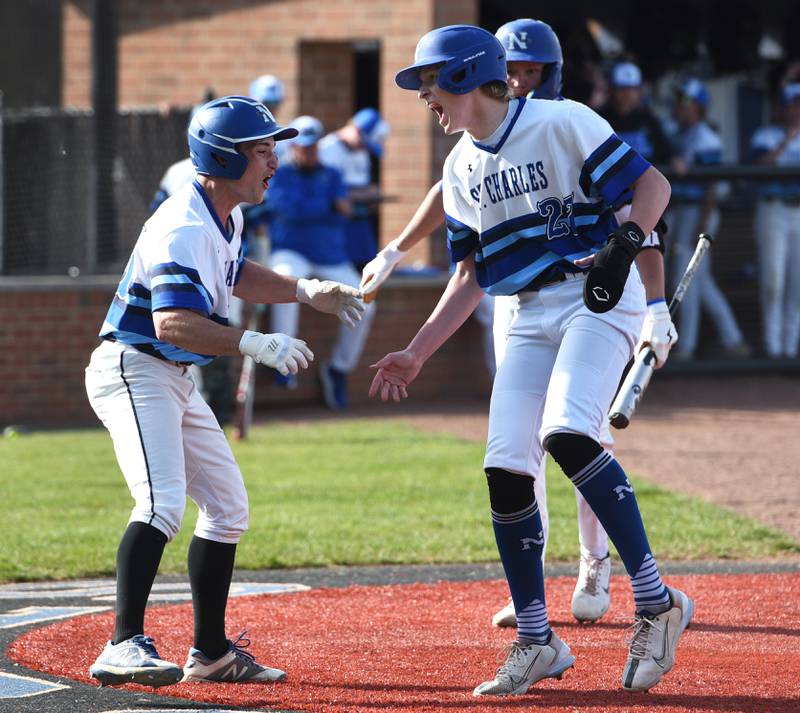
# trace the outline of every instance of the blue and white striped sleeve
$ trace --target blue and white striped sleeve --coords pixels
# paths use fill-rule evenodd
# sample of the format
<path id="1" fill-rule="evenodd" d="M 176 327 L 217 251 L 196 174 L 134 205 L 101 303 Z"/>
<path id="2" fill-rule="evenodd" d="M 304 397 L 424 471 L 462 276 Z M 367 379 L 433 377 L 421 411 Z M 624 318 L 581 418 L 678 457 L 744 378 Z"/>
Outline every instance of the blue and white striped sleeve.
<path id="1" fill-rule="evenodd" d="M 586 196 L 602 196 L 606 202 L 613 205 L 645 171 L 650 168 L 651 164 L 619 137 L 613 130 L 607 121 L 585 106 L 576 103 L 576 108 L 571 115 L 571 127 L 574 140 L 583 159 L 579 181 L 580 187 Z"/>
<path id="2" fill-rule="evenodd" d="M 201 236 L 195 232 L 189 236 L 178 231 L 165 238 L 151 264 L 149 272 L 152 301 L 152 310 L 175 308 L 189 309 L 210 316 L 214 311 L 214 298 L 202 275 L 209 269 L 204 267 L 210 258 L 203 253 L 204 242 Z"/>
<path id="3" fill-rule="evenodd" d="M 450 253 L 452 263 L 456 263 L 463 260 L 476 250 L 479 243 L 477 233 L 468 226 L 449 215 L 445 213 L 445 221 L 447 232 L 448 249 Z"/>

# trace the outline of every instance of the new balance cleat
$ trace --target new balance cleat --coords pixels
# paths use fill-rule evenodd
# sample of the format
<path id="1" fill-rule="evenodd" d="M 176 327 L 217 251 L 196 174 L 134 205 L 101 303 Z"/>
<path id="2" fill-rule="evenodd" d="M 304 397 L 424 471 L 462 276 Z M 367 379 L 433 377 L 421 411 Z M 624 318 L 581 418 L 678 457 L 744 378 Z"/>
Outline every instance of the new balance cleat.
<path id="1" fill-rule="evenodd" d="M 611 563 L 610 554 L 601 559 L 593 556 L 581 554 L 579 574 L 572 599 L 572 614 L 580 622 L 594 622 L 600 619 L 608 610 L 610 606 L 610 585 Z"/>
<path id="2" fill-rule="evenodd" d="M 561 678 L 564 671 L 573 666 L 575 659 L 567 645 L 553 632 L 547 645 L 532 644 L 525 646 L 520 645 L 518 641 L 513 642 L 504 663 L 497 671 L 494 678 L 479 685 L 473 691 L 473 696 L 488 696 L 523 695 L 535 683 L 545 678 Z"/>
<path id="3" fill-rule="evenodd" d="M 517 621 L 516 614 L 512 598 L 510 596 L 507 603 L 502 609 L 495 613 L 492 619 L 492 625 L 496 627 L 517 627 Z"/>
<path id="4" fill-rule="evenodd" d="M 147 686 L 158 687 L 174 684 L 181 680 L 183 672 L 177 664 L 161 659 L 158 654 L 151 638 L 140 634 L 114 645 L 110 640 L 103 651 L 89 670 L 90 676 L 98 681 L 101 686 L 109 686 L 136 683 Z"/>
<path id="5" fill-rule="evenodd" d="M 190 649 L 188 658 L 183 670 L 183 682 L 232 682 L 239 683 L 262 682 L 275 682 L 284 680 L 287 676 L 286 672 L 279 669 L 266 667 L 256 663 L 254 656 L 245 650 L 250 644 L 250 640 L 245 638 L 245 631 L 234 641 L 228 641 L 229 649 L 222 657 L 212 660 L 207 657 L 200 651 L 194 648 Z"/>
<path id="6" fill-rule="evenodd" d="M 679 590 L 668 587 L 671 600 L 671 609 L 658 615 L 636 614 L 631 636 L 626 642 L 629 646 L 629 654 L 622 676 L 623 689 L 635 691 L 646 691 L 656 685 L 666 673 L 672 669 L 675 659 L 675 651 L 681 634 L 688 626 L 694 611 L 694 604 L 684 593 Z"/>

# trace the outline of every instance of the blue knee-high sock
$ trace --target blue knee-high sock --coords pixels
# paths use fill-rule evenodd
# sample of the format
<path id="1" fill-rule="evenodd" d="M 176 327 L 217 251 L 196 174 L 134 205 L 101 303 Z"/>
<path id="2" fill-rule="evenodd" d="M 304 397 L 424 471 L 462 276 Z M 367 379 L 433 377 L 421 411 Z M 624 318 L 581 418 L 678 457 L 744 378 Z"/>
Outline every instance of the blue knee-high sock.
<path id="1" fill-rule="evenodd" d="M 610 537 L 621 557 L 632 584 L 636 611 L 662 611 L 669 602 L 669 594 L 661 579 L 656 563 L 651 552 L 633 489 L 625 473 L 617 461 L 608 452 L 601 452 L 588 465 L 569 477 L 589 504 Z"/>
<path id="2" fill-rule="evenodd" d="M 518 512 L 503 514 L 491 510 L 492 523 L 501 560 L 509 586 L 517 617 L 519 638 L 543 645 L 549 641 L 550 631 L 545 603 L 542 555 L 544 541 L 542 525 L 538 505 L 534 499 L 532 504 Z"/>

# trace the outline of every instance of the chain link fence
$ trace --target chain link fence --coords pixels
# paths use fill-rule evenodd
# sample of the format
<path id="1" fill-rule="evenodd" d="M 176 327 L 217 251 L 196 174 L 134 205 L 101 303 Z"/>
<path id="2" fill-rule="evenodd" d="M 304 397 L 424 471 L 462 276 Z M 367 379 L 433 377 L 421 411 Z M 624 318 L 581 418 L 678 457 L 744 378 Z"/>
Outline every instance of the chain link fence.
<path id="1" fill-rule="evenodd" d="M 112 127 L 96 127 L 91 111 L 44 109 L 0 112 L 0 275 L 52 275 L 112 273 L 120 272 L 149 213 L 151 202 L 163 173 L 171 164 L 187 156 L 186 132 L 189 108 L 162 113 L 156 110 L 119 111 Z M 102 170 L 105 151 L 108 170 Z"/>

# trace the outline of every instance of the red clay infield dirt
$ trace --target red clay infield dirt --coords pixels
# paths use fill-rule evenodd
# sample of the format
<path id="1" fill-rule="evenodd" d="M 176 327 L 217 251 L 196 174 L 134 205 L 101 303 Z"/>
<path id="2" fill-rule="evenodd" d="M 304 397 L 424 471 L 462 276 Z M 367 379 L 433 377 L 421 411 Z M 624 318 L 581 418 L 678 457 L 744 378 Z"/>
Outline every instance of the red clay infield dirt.
<path id="1" fill-rule="evenodd" d="M 690 629 L 682 637 L 674 670 L 650 693 L 623 692 L 619 682 L 627 651 L 623 643 L 632 605 L 627 578 L 612 578 L 612 610 L 599 625 L 579 626 L 569 612 L 573 578 L 548 579 L 547 593 L 552 624 L 577 657 L 576 665 L 561 681 L 542 681 L 525 696 L 492 700 L 472 698 L 471 689 L 495 671 L 498 653 L 514 636 L 513 631 L 493 629 L 489 624 L 491 614 L 508 592 L 501 581 L 331 588 L 277 596 L 266 595 L 231 599 L 228 618 L 232 634 L 235 627 L 249 629 L 253 651 L 264 663 L 286 669 L 290 677 L 282 684 L 221 685 L 183 684 L 158 690 L 161 694 L 221 705 L 333 713 L 362 713 L 366 711 L 496 711 L 523 710 L 574 713 L 706 712 L 711 713 L 797 713 L 800 709 L 800 611 L 797 606 L 800 573 L 748 575 L 693 575 L 669 577 L 669 583 L 681 588 L 696 600 L 696 613 Z M 8 657 L 30 668 L 86 682 L 86 672 L 114 625 L 112 612 L 72 619 L 28 632 L 9 646 Z M 191 605 L 183 604 L 150 608 L 146 631 L 156 639 L 162 657 L 182 663 L 192 638 Z"/>

